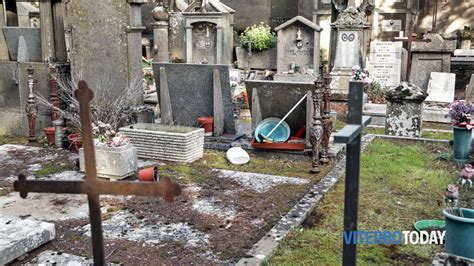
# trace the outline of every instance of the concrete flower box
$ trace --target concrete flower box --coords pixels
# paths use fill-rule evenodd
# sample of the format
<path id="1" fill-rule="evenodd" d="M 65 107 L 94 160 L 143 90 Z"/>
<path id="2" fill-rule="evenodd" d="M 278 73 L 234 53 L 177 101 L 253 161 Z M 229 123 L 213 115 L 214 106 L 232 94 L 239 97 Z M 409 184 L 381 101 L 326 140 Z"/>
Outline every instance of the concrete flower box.
<path id="1" fill-rule="evenodd" d="M 133 174 L 138 169 L 137 158 L 137 148 L 132 145 L 128 145 L 120 147 L 105 147 L 99 146 L 95 147 L 96 153 L 96 159 L 97 173 L 99 177 L 113 179 L 122 179 L 127 177 Z M 85 168 L 84 151 L 82 147 L 79 151 L 80 165 L 80 170 L 85 173 Z"/>
<path id="2" fill-rule="evenodd" d="M 133 145 L 137 147 L 139 157 L 148 159 L 186 163 L 193 162 L 202 158 L 204 149 L 204 129 L 200 128 L 196 128 L 175 126 L 168 126 L 157 124 L 140 123 L 125 127 L 119 129 L 121 132 L 129 137 Z"/>
<path id="3" fill-rule="evenodd" d="M 250 67 L 257 69 L 277 69 L 277 51 L 276 47 L 271 49 L 262 51 L 253 51 L 250 62 Z M 240 47 L 236 47 L 237 63 L 239 69 L 244 69 L 248 68 L 248 51 L 244 48 Z"/>

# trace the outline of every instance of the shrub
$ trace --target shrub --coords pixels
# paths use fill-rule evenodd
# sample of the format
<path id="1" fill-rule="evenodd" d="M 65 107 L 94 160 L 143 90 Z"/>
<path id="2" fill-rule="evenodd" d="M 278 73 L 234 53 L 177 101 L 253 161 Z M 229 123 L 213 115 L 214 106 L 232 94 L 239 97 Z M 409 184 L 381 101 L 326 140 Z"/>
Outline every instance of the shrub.
<path id="1" fill-rule="evenodd" d="M 381 85 L 378 81 L 374 81 L 367 87 L 366 92 L 370 101 L 374 103 L 386 103 L 385 96 L 387 89 L 381 86 Z"/>
<path id="2" fill-rule="evenodd" d="M 242 47 L 248 49 L 248 41 L 254 42 L 252 44 L 252 51 L 261 51 L 273 48 L 277 45 L 277 40 L 275 34 L 271 29 L 270 26 L 266 25 L 263 22 L 258 25 L 254 25 L 246 28 L 246 29 L 241 35 L 241 43 Z"/>

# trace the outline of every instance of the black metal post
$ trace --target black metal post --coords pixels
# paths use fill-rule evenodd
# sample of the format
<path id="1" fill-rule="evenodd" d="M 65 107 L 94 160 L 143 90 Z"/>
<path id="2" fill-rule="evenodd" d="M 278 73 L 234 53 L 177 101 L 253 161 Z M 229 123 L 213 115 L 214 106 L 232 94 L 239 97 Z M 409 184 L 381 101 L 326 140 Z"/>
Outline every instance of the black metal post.
<path id="1" fill-rule="evenodd" d="M 348 125 L 335 135 L 335 142 L 347 144 L 347 148 L 345 188 L 344 211 L 344 232 L 348 235 L 352 232 L 357 231 L 358 225 L 359 188 L 360 167 L 361 149 L 361 135 L 363 128 L 371 122 L 371 117 L 362 117 L 363 105 L 363 88 L 364 84 L 361 82 L 350 82 L 349 87 Z M 351 266 L 356 264 L 357 248 L 356 244 L 351 241 L 347 244 L 344 240 L 343 249 L 343 265 Z"/>

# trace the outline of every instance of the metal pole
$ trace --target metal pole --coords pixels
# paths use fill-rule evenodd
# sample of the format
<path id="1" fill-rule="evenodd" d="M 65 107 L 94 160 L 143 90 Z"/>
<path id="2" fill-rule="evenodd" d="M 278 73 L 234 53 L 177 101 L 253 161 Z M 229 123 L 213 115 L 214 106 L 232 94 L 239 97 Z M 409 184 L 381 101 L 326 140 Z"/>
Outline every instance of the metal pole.
<path id="1" fill-rule="evenodd" d="M 361 142 L 361 135 L 360 134 L 351 142 L 347 144 L 346 174 L 345 183 L 344 219 L 344 231 L 348 234 L 352 231 L 357 231 L 358 225 L 359 188 L 360 166 L 360 160 L 361 150 L 360 146 Z M 349 89 L 349 107 L 348 124 L 357 125 L 362 125 L 363 83 L 359 82 L 350 82 Z M 343 266 L 356 265 L 357 248 L 355 243 L 346 243 L 344 240 L 343 253 Z"/>

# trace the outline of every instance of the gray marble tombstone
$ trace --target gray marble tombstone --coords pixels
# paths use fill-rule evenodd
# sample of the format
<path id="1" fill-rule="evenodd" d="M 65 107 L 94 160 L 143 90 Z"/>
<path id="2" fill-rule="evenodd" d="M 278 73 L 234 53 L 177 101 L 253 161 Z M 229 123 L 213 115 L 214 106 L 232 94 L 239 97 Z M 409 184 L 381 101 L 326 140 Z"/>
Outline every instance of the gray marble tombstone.
<path id="1" fill-rule="evenodd" d="M 233 114 L 233 108 L 229 76 L 229 66 L 225 65 L 182 64 L 168 63 L 153 63 L 153 67 L 156 84 L 166 84 L 158 88 L 158 100 L 161 106 L 170 106 L 170 112 L 172 119 L 171 123 L 175 125 L 186 126 L 199 126 L 196 120 L 200 117 L 218 117 L 223 115 L 224 125 L 224 133 L 235 134 L 235 126 Z M 170 103 L 162 103 L 160 97 L 163 88 L 168 90 L 166 96 L 169 96 Z M 159 73 L 161 67 L 166 73 L 166 81 L 161 80 L 164 75 Z M 214 89 L 220 87 L 221 95 L 214 95 Z M 217 103 L 214 96 L 220 96 L 221 100 Z M 213 73 L 218 69 L 218 76 Z M 217 108 L 223 110 L 215 110 Z"/>

